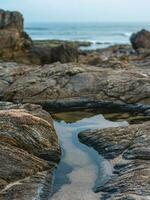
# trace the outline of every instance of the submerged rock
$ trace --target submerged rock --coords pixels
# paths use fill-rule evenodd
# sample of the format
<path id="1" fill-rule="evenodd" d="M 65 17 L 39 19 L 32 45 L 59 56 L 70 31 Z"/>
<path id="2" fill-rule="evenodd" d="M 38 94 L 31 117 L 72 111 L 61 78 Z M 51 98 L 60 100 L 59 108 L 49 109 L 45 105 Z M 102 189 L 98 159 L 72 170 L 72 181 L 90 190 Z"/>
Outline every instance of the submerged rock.
<path id="1" fill-rule="evenodd" d="M 102 199 L 120 200 L 125 199 L 147 199 L 150 195 L 150 181 L 149 183 L 150 177 L 150 151 L 149 147 L 150 143 L 150 136 L 149 132 L 150 126 L 150 122 L 145 123 L 136 125 L 131 125 L 127 127 L 111 128 L 106 129 L 102 130 L 89 131 L 80 133 L 79 137 L 80 141 L 92 147 L 96 150 L 107 159 L 111 160 L 114 166 L 114 174 L 106 184 L 97 186 L 96 192 L 100 192 L 101 198 Z"/>
<path id="2" fill-rule="evenodd" d="M 38 106 L 30 105 L 29 104 L 23 105 L 2 102 L 0 105 L 0 172 L 0 199 L 34 199 L 47 199 L 50 193 L 52 180 L 52 175 L 53 171 L 57 164 L 60 158 L 60 147 L 58 143 L 58 139 L 56 135 L 50 115 L 45 117 L 45 119 L 41 118 L 47 113 Z"/>

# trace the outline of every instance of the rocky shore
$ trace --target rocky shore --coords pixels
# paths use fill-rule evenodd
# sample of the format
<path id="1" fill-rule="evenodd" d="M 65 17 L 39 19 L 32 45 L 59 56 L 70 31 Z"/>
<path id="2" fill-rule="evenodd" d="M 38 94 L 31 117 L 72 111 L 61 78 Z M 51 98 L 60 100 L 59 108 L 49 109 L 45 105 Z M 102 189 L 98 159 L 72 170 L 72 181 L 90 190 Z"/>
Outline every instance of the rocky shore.
<path id="1" fill-rule="evenodd" d="M 15 64 L 14 67 L 17 72 L 13 74 L 14 79 L 11 74 L 13 66 L 13 64 L 10 68 L 10 64 L 5 63 L 4 68 L 2 62 L 1 66 L 1 74 L 6 74 L 1 81 L 1 88 L 2 100 L 9 101 L 27 103 L 35 103 L 51 107 L 60 109 L 67 105 L 69 106 L 73 105 L 79 107 L 77 108 L 88 106 L 93 103 L 93 106 L 98 105 L 102 102 L 103 107 L 109 103 L 111 104 L 115 104 L 119 106 L 123 104 L 127 105 L 134 104 L 145 104 L 149 105 L 150 99 L 150 73 L 144 69 L 128 65 L 120 62 L 120 66 L 114 69 L 110 67 L 109 62 L 105 63 L 106 67 L 99 67 L 91 66 L 83 64 L 75 63 L 70 63 L 66 64 L 56 63 L 51 65 L 37 66 L 33 67 L 29 66 L 22 66 L 22 70 L 20 65 Z M 18 75 L 18 68 L 22 71 L 21 75 Z"/>
<path id="2" fill-rule="evenodd" d="M 150 128 L 150 122 L 145 123 L 136 125 L 129 125 L 128 127 L 120 128 L 110 128 L 102 130 L 89 131 L 80 133 L 79 137 L 81 142 L 85 143 L 87 145 L 92 147 L 112 163 L 113 167 L 114 167 L 113 174 L 109 181 L 102 185 L 98 185 L 95 191 L 100 193 L 100 199 L 122 200 L 125 199 L 135 199 L 135 200 L 139 199 L 144 200 L 149 199 L 150 195 L 150 151 L 149 147 L 150 143 L 150 136 L 149 132 Z"/>
<path id="3" fill-rule="evenodd" d="M 87 51 L 81 51 L 77 48 L 82 44 L 69 44 L 63 41 L 61 44 L 56 40 L 53 45 L 48 41 L 33 42 L 31 38 L 24 32 L 23 25 L 23 16 L 18 12 L 12 12 L 0 10 L 0 120 L 0 199 L 5 200 L 28 200 L 32 199 L 47 200 L 51 190 L 54 169 L 58 166 L 61 154 L 61 151 L 57 136 L 53 126 L 53 121 L 49 113 L 43 109 L 55 112 L 93 108 L 107 113 L 118 112 L 128 112 L 137 116 L 145 117 L 148 121 L 119 128 L 113 128 L 84 132 L 79 135 L 80 141 L 92 147 L 112 163 L 114 170 L 114 174 L 105 185 L 97 185 L 96 192 L 99 192 L 100 199 L 114 199 L 118 200 L 131 199 L 149 200 L 150 196 L 150 152 L 149 148 L 150 144 L 150 136 L 149 132 L 150 124 L 148 118 L 150 114 L 150 56 L 149 52 L 150 34 L 147 30 L 143 30 L 131 37 L 131 45 L 120 45 L 101 50 Z"/>
<path id="4" fill-rule="evenodd" d="M 59 161 L 61 152 L 57 136 L 54 129 L 52 120 L 50 115 L 39 106 L 26 104 L 25 105 L 8 103 L 9 102 L 1 102 L 0 105 L 0 200 L 13 199 L 19 199 L 24 200 L 29 199 L 47 199 L 49 195 L 51 190 L 52 180 L 52 176 L 54 169 Z"/>
<path id="5" fill-rule="evenodd" d="M 57 61 L 64 62 L 70 62 L 77 61 L 78 57 L 78 51 L 77 47 L 71 44 L 63 43 L 57 46 L 52 48 L 48 46 L 44 47 L 42 45 L 40 46 L 35 44 L 26 32 L 24 32 L 24 20 L 22 15 L 18 12 L 12 12 L 8 11 L 0 10 L 0 58 L 6 61 L 11 61 L 9 60 L 15 61 L 20 63 L 33 64 L 40 64 L 52 63 Z"/>

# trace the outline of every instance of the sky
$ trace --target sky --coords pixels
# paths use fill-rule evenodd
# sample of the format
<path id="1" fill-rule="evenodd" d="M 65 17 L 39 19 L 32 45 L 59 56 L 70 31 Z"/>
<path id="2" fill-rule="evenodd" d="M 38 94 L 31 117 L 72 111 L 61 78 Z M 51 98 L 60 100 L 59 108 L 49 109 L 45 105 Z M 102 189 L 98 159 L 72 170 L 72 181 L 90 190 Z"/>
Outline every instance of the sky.
<path id="1" fill-rule="evenodd" d="M 150 0 L 0 0 L 0 8 L 8 10 L 17 10 L 21 12 L 24 16 L 26 22 L 84 22 L 110 22 L 125 21 L 127 22 L 132 21 L 136 22 L 137 21 L 146 21 L 144 22 L 150 21 Z"/>

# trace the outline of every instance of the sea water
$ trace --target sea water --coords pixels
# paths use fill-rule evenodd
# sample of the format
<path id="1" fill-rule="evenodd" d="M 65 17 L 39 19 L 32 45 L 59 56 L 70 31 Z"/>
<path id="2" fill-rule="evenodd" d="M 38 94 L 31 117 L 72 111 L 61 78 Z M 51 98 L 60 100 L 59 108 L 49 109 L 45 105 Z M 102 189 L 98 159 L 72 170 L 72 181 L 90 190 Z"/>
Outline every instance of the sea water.
<path id="1" fill-rule="evenodd" d="M 102 48 L 112 45 L 119 44 L 127 44 L 129 43 L 129 39 L 132 33 L 136 32 L 142 29 L 146 29 L 150 30 L 150 23 L 138 22 L 133 23 L 121 22 L 123 23 L 117 22 L 113 23 L 109 22 L 105 23 L 96 23 L 92 22 L 88 23 L 72 23 L 70 22 L 66 23 L 62 22 L 58 23 L 26 23 L 25 25 L 25 29 L 28 34 L 32 37 L 32 39 L 38 40 L 53 39 L 59 40 L 78 41 L 88 41 L 92 42 L 91 49 Z"/>

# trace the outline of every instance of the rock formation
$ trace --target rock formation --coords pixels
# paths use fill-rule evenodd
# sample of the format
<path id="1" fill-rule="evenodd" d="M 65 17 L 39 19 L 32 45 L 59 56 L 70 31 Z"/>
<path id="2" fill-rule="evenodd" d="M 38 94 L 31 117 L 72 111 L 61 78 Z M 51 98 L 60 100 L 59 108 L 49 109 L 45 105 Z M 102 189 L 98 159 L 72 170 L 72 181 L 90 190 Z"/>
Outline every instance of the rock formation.
<path id="1" fill-rule="evenodd" d="M 0 167 L 0 200 L 11 199 L 19 199 L 23 200 L 38 199 L 46 199 L 50 193 L 52 180 L 52 174 L 54 169 L 60 158 L 60 148 L 58 143 L 58 139 L 54 130 L 51 118 L 49 114 L 42 110 L 39 106 L 29 105 L 16 105 L 9 103 L 1 102 L 0 105 Z"/>
<path id="2" fill-rule="evenodd" d="M 3 99 L 9 101 L 39 103 L 45 103 L 52 104 L 54 106 L 57 104 L 62 107 L 66 104 L 70 105 L 71 102 L 77 102 L 81 104 L 85 101 L 91 100 L 98 101 L 106 102 L 123 103 L 128 104 L 143 103 L 148 104 L 150 101 L 150 84 L 149 73 L 144 70 L 134 67 L 113 69 L 112 67 L 108 68 L 92 67 L 87 65 L 71 63 L 69 64 L 64 64 L 56 63 L 51 65 L 46 65 L 42 67 L 38 67 L 29 71 L 16 80 L 8 87 L 3 91 L 4 95 Z"/>
<path id="3" fill-rule="evenodd" d="M 77 62 L 78 62 L 78 56 L 79 54 L 77 48 L 73 45 L 67 44 L 63 43 L 65 44 L 62 44 L 56 47 L 52 48 L 51 49 L 51 62 L 53 63 L 58 61 L 62 63 Z"/>
<path id="4" fill-rule="evenodd" d="M 20 32 L 24 31 L 23 30 L 23 19 L 22 15 L 18 12 L 13 12 L 5 11 L 1 9 L 0 12 L 0 28 L 3 29 L 16 29 Z"/>
<path id="5" fill-rule="evenodd" d="M 29 65 L 19 64 L 12 62 L 4 62 L 0 61 L 0 99 L 3 95 L 4 90 L 5 91 L 8 86 L 9 86 L 22 75 L 26 73 L 32 69 L 32 67 L 35 68 L 36 66 Z"/>
<path id="6" fill-rule="evenodd" d="M 0 58 L 4 60 L 10 61 L 11 60 L 16 61 L 21 63 L 34 64 L 44 64 L 59 61 L 63 63 L 66 62 L 70 62 L 77 61 L 78 57 L 78 50 L 75 46 L 67 44 L 65 45 L 61 45 L 55 48 L 41 47 L 34 45 L 31 39 L 28 34 L 24 32 L 23 16 L 18 12 L 12 12 L 8 11 L 0 10 Z"/>
<path id="7" fill-rule="evenodd" d="M 139 199 L 147 199 L 150 195 L 150 181 L 149 183 L 150 177 L 150 147 L 149 149 L 150 141 L 150 136 L 149 132 L 150 128 L 150 122 L 145 123 L 136 125 L 129 125 L 128 127 L 110 128 L 102 130 L 89 131 L 80 133 L 79 137 L 82 142 L 92 147 L 96 150 L 107 159 L 111 161 L 114 167 L 113 175 L 112 176 L 105 185 L 97 185 L 96 192 L 100 192 L 101 199 L 117 200 L 130 199 L 136 200 Z"/>
<path id="8" fill-rule="evenodd" d="M 28 35 L 23 31 L 23 19 L 22 15 L 18 12 L 12 12 L 1 10 L 0 11 L 0 57 L 5 60 L 12 60 L 21 61 L 18 59 L 22 59 L 22 62 L 26 59 L 32 46 L 32 41 Z"/>
<path id="9" fill-rule="evenodd" d="M 130 39 L 131 42 L 133 47 L 138 53 L 142 53 L 143 51 L 143 53 L 147 51 L 150 52 L 150 32 L 146 30 L 142 30 L 138 32 L 133 34 Z"/>

